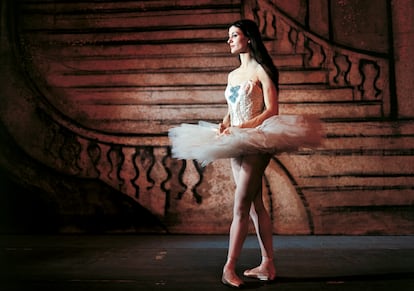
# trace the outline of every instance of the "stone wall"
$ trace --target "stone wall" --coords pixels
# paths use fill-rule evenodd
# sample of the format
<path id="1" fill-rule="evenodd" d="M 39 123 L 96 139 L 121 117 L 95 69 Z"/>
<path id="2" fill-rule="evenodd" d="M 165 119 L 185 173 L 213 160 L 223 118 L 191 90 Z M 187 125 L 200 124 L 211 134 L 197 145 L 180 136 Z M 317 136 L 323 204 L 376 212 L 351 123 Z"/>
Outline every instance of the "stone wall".
<path id="1" fill-rule="evenodd" d="M 390 49 L 389 32 L 390 25 L 389 20 L 389 1 L 385 0 L 373 1 L 345 0 L 330 1 L 326 0 L 297 0 L 293 1 L 273 0 L 276 6 L 283 11 L 290 17 L 302 25 L 318 35 L 332 42 L 357 49 L 370 51 L 380 53 L 389 53 Z"/>

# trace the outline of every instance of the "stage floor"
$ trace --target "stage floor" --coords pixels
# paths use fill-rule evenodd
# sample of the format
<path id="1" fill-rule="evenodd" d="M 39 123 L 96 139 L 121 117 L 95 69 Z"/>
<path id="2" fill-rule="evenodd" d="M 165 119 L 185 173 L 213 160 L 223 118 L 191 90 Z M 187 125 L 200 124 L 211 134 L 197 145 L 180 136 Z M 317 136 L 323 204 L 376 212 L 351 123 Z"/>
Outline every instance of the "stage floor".
<path id="1" fill-rule="evenodd" d="M 226 257 L 228 236 L 222 235 L 57 235 L 0 235 L 0 291 L 17 290 L 21 291 L 38 290 L 46 291 L 87 290 L 113 291 L 132 290 L 210 290 L 230 290 L 220 283 L 221 270 Z M 265 283 L 251 279 L 246 279 L 246 289 L 259 290 L 379 290 L 414 290 L 414 236 L 274 236 L 275 256 L 278 277 L 274 283 Z M 260 256 L 256 236 L 248 236 L 238 266 L 240 275 L 244 269 L 253 267 L 259 262 Z"/>

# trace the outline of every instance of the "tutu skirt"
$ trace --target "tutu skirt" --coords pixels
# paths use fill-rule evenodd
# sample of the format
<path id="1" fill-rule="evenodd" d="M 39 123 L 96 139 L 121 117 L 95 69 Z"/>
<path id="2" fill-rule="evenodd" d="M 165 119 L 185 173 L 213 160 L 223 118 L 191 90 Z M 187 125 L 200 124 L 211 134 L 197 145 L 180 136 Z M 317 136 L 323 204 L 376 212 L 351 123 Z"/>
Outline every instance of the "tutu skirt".
<path id="1" fill-rule="evenodd" d="M 243 155 L 262 153 L 273 154 L 296 151 L 300 148 L 317 147 L 321 142 L 321 124 L 320 120 L 312 116 L 300 115 L 276 115 L 265 120 L 260 126 L 253 128 L 246 128 L 230 127 L 230 134 L 219 134 L 218 128 L 218 124 L 201 121 L 197 124 L 182 124 L 169 130 L 169 136 L 172 147 L 172 157 L 180 159 L 189 159 L 196 160 L 204 166 L 217 159 L 231 158 Z"/>

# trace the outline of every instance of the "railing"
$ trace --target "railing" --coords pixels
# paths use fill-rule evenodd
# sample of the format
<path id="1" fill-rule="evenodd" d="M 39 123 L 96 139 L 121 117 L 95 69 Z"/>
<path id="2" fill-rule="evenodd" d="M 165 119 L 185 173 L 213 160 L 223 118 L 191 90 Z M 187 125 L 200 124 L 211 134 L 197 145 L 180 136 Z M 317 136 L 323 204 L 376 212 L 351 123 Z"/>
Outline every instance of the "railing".
<path id="1" fill-rule="evenodd" d="M 382 118 L 386 118 L 391 115 L 390 108 L 389 59 L 372 55 L 362 53 L 335 45 L 328 42 L 306 30 L 281 12 L 271 1 L 261 0 L 245 0 L 244 15 L 247 18 L 254 19 L 259 25 L 261 31 L 265 37 L 273 40 L 272 48 L 279 53 L 298 53 L 304 55 L 304 67 L 326 69 L 328 73 L 328 83 L 330 87 L 352 87 L 354 101 L 367 101 L 380 102 L 382 105 Z"/>

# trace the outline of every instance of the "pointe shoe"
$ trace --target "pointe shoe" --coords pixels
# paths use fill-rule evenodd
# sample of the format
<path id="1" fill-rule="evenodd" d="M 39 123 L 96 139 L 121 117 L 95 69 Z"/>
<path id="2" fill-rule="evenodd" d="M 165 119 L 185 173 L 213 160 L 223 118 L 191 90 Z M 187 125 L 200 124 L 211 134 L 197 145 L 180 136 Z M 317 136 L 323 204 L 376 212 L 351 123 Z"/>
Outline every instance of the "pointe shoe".
<path id="1" fill-rule="evenodd" d="M 239 278 L 236 276 L 230 277 L 227 272 L 223 272 L 222 278 L 221 281 L 223 284 L 229 287 L 241 289 L 244 285 L 244 282 Z"/>
<path id="2" fill-rule="evenodd" d="M 255 267 L 257 268 L 249 269 L 244 271 L 243 275 L 249 278 L 260 279 L 258 280 L 265 281 L 271 281 L 275 280 L 275 274 L 271 274 L 268 270 L 261 270 L 260 267 Z"/>

